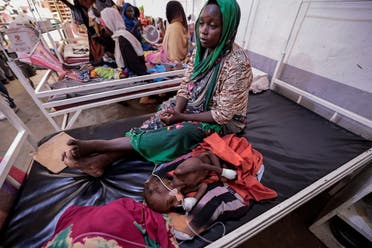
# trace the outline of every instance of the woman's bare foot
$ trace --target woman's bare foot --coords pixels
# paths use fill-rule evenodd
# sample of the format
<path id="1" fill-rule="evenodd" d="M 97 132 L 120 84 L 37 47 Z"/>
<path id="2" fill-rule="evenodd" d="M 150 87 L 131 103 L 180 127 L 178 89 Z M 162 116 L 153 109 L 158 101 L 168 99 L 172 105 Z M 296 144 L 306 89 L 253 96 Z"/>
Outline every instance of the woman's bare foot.
<path id="1" fill-rule="evenodd" d="M 75 168 L 79 169 L 88 174 L 94 177 L 100 177 L 104 172 L 105 167 L 112 163 L 111 162 L 107 157 L 105 154 L 99 154 L 90 156 L 82 157 L 78 158 L 80 159 L 75 159 L 69 151 L 68 151 L 63 154 L 62 159 L 62 160 L 67 166 L 71 168 Z"/>
<path id="2" fill-rule="evenodd" d="M 69 141 L 68 139 L 67 145 L 70 146 L 70 153 L 72 157 L 72 158 L 77 159 L 91 155 L 92 155 L 98 152 L 97 149 L 97 145 L 95 141 L 93 140 L 80 140 L 70 139 Z"/>

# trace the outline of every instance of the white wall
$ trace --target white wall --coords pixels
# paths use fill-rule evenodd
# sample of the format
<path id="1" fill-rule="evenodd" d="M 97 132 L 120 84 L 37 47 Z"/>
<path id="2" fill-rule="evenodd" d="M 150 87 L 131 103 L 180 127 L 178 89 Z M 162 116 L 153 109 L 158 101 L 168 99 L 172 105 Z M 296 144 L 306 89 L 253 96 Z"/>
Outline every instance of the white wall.
<path id="1" fill-rule="evenodd" d="M 289 43 L 289 56 L 286 60 L 289 64 L 313 73 L 342 83 L 355 88 L 372 93 L 372 1 L 358 1 L 346 3 L 331 1 L 320 3 L 303 4 L 299 17 L 300 21 L 304 17 L 303 22 L 298 22 L 301 26 L 300 33 Z M 301 1 L 297 0 L 238 0 L 243 13 L 241 24 L 247 28 L 248 32 L 240 26 L 237 41 L 250 51 L 278 61 L 284 48 L 299 6 Z M 247 26 L 249 7 L 253 5 L 254 9 Z"/>
<path id="2" fill-rule="evenodd" d="M 127 2 L 138 7 L 142 5 L 144 6 L 145 15 L 151 16 L 154 17 L 160 17 L 165 18 L 166 16 L 166 5 L 169 1 L 170 0 L 165 1 L 155 0 L 128 0 Z M 186 17 L 191 14 L 194 13 L 195 16 L 198 16 L 200 10 L 205 2 L 204 0 L 178 0 L 183 6 L 185 11 Z"/>

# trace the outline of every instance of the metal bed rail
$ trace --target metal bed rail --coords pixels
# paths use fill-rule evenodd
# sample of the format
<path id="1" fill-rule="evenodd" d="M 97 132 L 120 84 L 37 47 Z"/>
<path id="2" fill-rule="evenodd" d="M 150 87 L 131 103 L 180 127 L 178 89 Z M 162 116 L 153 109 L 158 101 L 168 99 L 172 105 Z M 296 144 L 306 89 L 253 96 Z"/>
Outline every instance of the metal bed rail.
<path id="1" fill-rule="evenodd" d="M 37 85 L 35 89 L 29 84 L 29 80 L 25 77 L 15 61 L 10 58 L 8 63 L 10 67 L 19 80 L 22 85 L 45 116 L 54 128 L 59 131 L 71 128 L 82 111 L 88 109 L 105 105 L 138 98 L 151 95 L 175 91 L 177 90 L 180 83 L 184 77 L 185 69 L 134 77 L 122 79 L 105 81 L 94 83 L 87 83 L 79 86 L 75 86 L 52 90 L 48 82 L 51 78 L 54 72 L 50 70 L 48 70 Z M 47 101 L 51 97 L 66 94 L 86 92 L 90 90 L 96 91 L 84 95 L 66 99 L 54 101 Z M 63 115 L 63 120 L 61 125 L 57 124 L 56 117 Z M 164 80 L 157 82 L 147 82 L 153 80 L 163 78 Z M 70 112 L 74 115 L 70 118 Z"/>
<path id="2" fill-rule="evenodd" d="M 37 142 L 35 138 L 30 131 L 15 113 L 8 105 L 2 97 L 0 97 L 0 109 L 7 118 L 11 125 L 18 131 L 17 133 L 0 163 L 0 188 L 7 178 L 8 174 L 16 159 L 22 147 L 27 140 L 36 151 L 37 147 Z"/>

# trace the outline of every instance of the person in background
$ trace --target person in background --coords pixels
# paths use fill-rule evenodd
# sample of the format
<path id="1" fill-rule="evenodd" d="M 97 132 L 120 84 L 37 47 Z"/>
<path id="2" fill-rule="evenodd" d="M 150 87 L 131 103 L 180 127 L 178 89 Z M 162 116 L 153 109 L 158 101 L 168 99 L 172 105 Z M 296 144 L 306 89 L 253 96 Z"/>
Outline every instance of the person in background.
<path id="1" fill-rule="evenodd" d="M 102 175 L 106 167 L 127 155 L 138 153 L 147 160 L 157 164 L 171 161 L 189 152 L 194 148 L 206 137 L 216 132 L 222 136 L 231 133 L 239 133 L 245 128 L 249 88 L 253 78 L 250 64 L 246 52 L 238 46 L 234 45 L 235 38 L 240 20 L 240 8 L 235 0 L 209 0 L 203 8 L 199 17 L 196 22 L 196 47 L 188 65 L 185 75 L 176 96 L 163 103 L 153 117 L 143 123 L 141 127 L 133 129 L 127 133 L 125 137 L 121 137 L 110 140 L 70 140 L 66 143 L 70 148 L 62 154 L 62 159 L 67 166 L 79 169 L 93 176 L 98 177 Z"/>
<path id="2" fill-rule="evenodd" d="M 188 17 L 188 27 L 189 37 L 190 43 L 194 43 L 195 41 L 195 18 L 193 14 L 190 14 Z"/>
<path id="3" fill-rule="evenodd" d="M 8 102 L 10 108 L 12 108 L 15 112 L 19 109 L 18 108 L 14 102 L 14 99 L 10 97 L 9 93 L 3 82 L 3 80 L 0 80 L 0 92 L 3 97 L 5 97 Z M 6 119 L 6 117 L 0 110 L 0 120 L 2 120 Z"/>
<path id="4" fill-rule="evenodd" d="M 156 49 L 146 42 L 142 36 L 141 29 L 142 31 L 142 25 L 139 19 L 138 20 L 140 13 L 139 8 L 128 3 L 125 3 L 122 8 L 122 17 L 124 21 L 126 29 L 134 35 L 141 43 L 142 47 L 144 51 L 154 50 Z"/>
<path id="5" fill-rule="evenodd" d="M 115 50 L 114 54 L 116 63 L 119 67 L 123 68 L 127 68 L 133 73 L 137 75 L 143 75 L 147 74 L 147 70 L 144 59 L 143 53 L 144 53 L 140 42 L 126 29 L 123 21 L 117 9 L 113 8 L 106 8 L 101 11 L 101 18 L 102 24 L 108 31 L 112 33 L 112 37 L 115 42 Z"/>
<path id="6" fill-rule="evenodd" d="M 95 8 L 99 11 L 97 12 L 101 12 L 104 8 L 108 7 L 112 7 L 116 5 L 115 4 L 112 0 L 96 0 L 95 3 Z"/>
<path id="7" fill-rule="evenodd" d="M 179 63 L 186 62 L 188 58 L 188 31 L 187 22 L 184 10 L 180 2 L 176 1 L 169 1 L 166 6 L 166 15 L 168 23 L 163 40 L 162 45 L 158 52 L 151 53 L 146 56 L 146 61 L 153 64 L 168 63 Z"/>
<path id="8" fill-rule="evenodd" d="M 67 0 L 60 0 L 64 3 L 71 9 L 73 20 L 76 25 L 84 25 L 87 30 L 88 39 L 89 43 L 89 49 L 90 63 L 95 66 L 101 65 L 103 62 L 103 56 L 105 52 L 113 53 L 114 43 L 110 36 L 105 33 L 101 33 L 96 31 L 95 27 L 99 27 L 99 25 L 95 25 L 89 17 L 88 12 L 95 2 L 94 0 L 74 0 L 74 4 L 72 4 Z M 98 9 L 96 14 L 99 15 Z"/>
<path id="9" fill-rule="evenodd" d="M 141 24 L 139 20 L 138 21 L 139 14 L 137 17 L 135 14 L 134 8 L 130 3 L 126 3 L 123 5 L 122 12 L 122 17 L 125 24 L 126 29 L 130 32 L 131 32 L 140 42 L 142 38 L 141 33 Z"/>

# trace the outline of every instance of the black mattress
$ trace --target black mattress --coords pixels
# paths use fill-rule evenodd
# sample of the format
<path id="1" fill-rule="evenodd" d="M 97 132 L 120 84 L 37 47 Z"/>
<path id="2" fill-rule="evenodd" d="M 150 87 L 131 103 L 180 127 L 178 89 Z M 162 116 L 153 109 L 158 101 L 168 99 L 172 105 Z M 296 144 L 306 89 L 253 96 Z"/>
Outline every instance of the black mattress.
<path id="1" fill-rule="evenodd" d="M 372 142 L 364 139 L 328 121 L 282 96 L 270 91 L 255 95 L 250 95 L 247 127 L 241 135 L 246 136 L 253 147 L 263 154 L 265 168 L 262 183 L 278 192 L 278 197 L 272 200 L 251 204 L 249 210 L 245 216 L 238 220 L 225 222 L 226 231 L 229 232 L 278 204 L 368 149 L 372 146 Z M 102 177 L 98 178 L 91 177 L 75 169 L 67 168 L 59 174 L 53 174 L 35 161 L 29 175 L 21 190 L 20 195 L 8 219 L 7 224 L 2 233 L 1 244 L 6 247 L 39 247 L 51 237 L 58 219 L 65 209 L 72 205 L 101 205 L 122 197 L 130 197 L 138 201 L 142 200 L 143 183 L 151 173 L 154 164 L 134 157 L 129 160 L 122 160 L 107 169 Z M 67 131 L 71 136 L 81 139 L 109 139 L 121 136 L 133 126 L 138 126 L 147 116 L 113 121 L 96 126 L 80 128 Z M 213 240 L 218 239 L 222 232 L 222 226 L 218 225 L 203 234 L 206 239 Z M 181 247 L 202 247 L 206 245 L 201 239 L 197 238 L 192 241 L 182 243 Z"/>

